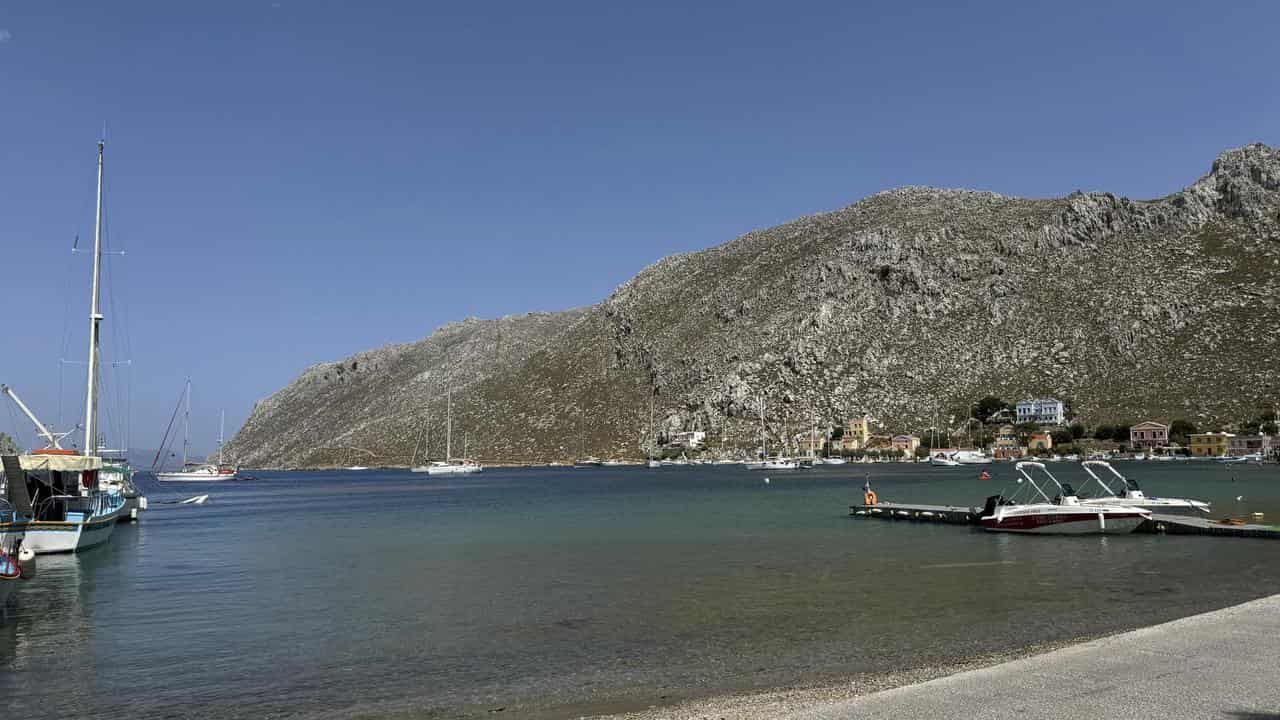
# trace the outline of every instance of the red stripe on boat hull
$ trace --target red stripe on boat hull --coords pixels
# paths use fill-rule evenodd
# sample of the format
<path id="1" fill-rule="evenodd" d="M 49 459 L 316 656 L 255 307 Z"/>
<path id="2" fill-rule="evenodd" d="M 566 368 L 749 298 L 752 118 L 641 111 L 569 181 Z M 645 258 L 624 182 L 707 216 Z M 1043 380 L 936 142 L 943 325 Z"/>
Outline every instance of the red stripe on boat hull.
<path id="1" fill-rule="evenodd" d="M 990 531 L 1050 534 L 1127 534 L 1136 529 L 1145 518 L 1141 513 L 1105 513 L 1105 529 L 1099 521 L 1099 512 L 1083 512 L 1066 514 L 1032 514 L 1008 516 L 1003 518 L 989 517 L 980 519 L 983 527 Z"/>

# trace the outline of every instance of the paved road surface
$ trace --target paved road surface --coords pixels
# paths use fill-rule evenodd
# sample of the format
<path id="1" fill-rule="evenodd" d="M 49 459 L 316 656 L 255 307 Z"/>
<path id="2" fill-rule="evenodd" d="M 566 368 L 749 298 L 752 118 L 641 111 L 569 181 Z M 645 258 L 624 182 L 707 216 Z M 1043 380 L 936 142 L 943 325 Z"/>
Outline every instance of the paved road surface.
<path id="1" fill-rule="evenodd" d="M 926 718 L 930 720 L 1000 718 L 1234 718 L 1238 720 L 1280 720 L 1280 595 L 1221 610 L 1183 619 L 983 669 L 783 715 L 786 720 L 829 720 Z"/>

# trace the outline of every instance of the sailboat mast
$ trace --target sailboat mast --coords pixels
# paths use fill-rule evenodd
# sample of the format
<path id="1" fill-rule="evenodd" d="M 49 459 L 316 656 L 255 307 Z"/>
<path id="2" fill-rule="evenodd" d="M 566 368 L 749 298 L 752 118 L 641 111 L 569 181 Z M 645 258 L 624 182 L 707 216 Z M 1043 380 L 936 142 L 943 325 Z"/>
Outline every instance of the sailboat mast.
<path id="1" fill-rule="evenodd" d="M 452 421 L 451 410 L 451 390 L 447 396 L 447 419 L 446 442 L 446 461 L 451 461 L 451 425 Z"/>
<path id="2" fill-rule="evenodd" d="M 183 466 L 187 466 L 188 460 L 189 436 L 189 419 L 190 415 L 191 383 L 189 378 L 186 383 L 184 418 L 184 435 L 183 458 Z"/>
<path id="3" fill-rule="evenodd" d="M 103 201 L 104 153 L 104 141 L 100 140 L 98 144 L 97 189 L 94 243 L 92 267 L 92 277 L 86 405 L 84 455 L 96 454 L 97 446 L 97 414 L 100 331 L 100 324 L 103 317 L 100 311 L 100 286 Z"/>
<path id="4" fill-rule="evenodd" d="M 218 464 L 220 468 L 223 464 L 223 449 L 224 437 L 225 415 L 225 409 L 220 414 L 220 425 L 218 441 Z"/>
<path id="5" fill-rule="evenodd" d="M 759 398 L 761 429 L 761 448 L 762 458 L 768 459 L 765 421 L 765 408 L 763 394 Z"/>

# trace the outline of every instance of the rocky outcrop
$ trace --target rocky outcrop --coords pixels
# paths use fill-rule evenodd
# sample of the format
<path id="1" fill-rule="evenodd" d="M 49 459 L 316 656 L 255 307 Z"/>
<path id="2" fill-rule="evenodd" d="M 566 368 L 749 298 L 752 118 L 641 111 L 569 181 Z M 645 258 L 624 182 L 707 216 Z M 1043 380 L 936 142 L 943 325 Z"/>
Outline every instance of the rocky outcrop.
<path id="1" fill-rule="evenodd" d="M 758 427 L 758 397 L 766 397 L 771 434 L 815 422 L 826 425 L 865 410 L 888 428 L 923 428 L 944 409 L 988 393 L 1009 397 L 1051 394 L 1069 398 L 1078 413 L 1098 423 L 1146 416 L 1234 419 L 1278 398 L 1276 308 L 1280 287 L 1280 151 L 1259 144 L 1223 152 L 1207 175 L 1177 194 L 1148 202 L 1082 191 L 1061 199 L 1029 200 L 973 191 L 907 187 L 876 194 L 848 207 L 755 232 L 705 251 L 669 257 L 645 269 L 596 306 L 566 313 L 454 324 L 419 343 L 384 348 L 309 369 L 288 387 L 261 403 L 228 448 L 252 465 L 407 463 L 424 415 L 443 423 L 443 390 L 455 389 L 455 426 L 469 428 L 471 452 L 488 461 L 565 459 L 583 453 L 637 456 L 656 428 L 708 430 L 717 444 L 746 446 Z M 492 352 L 500 326 L 510 335 L 505 352 Z M 652 395 L 658 414 L 651 425 L 648 407 Z"/>

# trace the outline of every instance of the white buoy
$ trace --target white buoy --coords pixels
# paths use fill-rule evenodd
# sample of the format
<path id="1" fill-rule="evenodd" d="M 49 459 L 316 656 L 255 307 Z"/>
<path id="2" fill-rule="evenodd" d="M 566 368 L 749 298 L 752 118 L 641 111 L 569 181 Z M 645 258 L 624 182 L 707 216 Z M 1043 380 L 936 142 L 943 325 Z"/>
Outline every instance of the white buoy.
<path id="1" fill-rule="evenodd" d="M 1243 497 L 1242 495 L 1236 497 L 1236 501 L 1242 501 Z"/>
<path id="2" fill-rule="evenodd" d="M 765 479 L 764 477 L 764 483 L 766 484 L 770 484 L 770 480 L 767 476 Z"/>
<path id="3" fill-rule="evenodd" d="M 27 547 L 21 547 L 17 556 L 18 565 L 23 579 L 30 579 L 34 577 L 36 573 L 36 555 L 34 551 Z"/>

